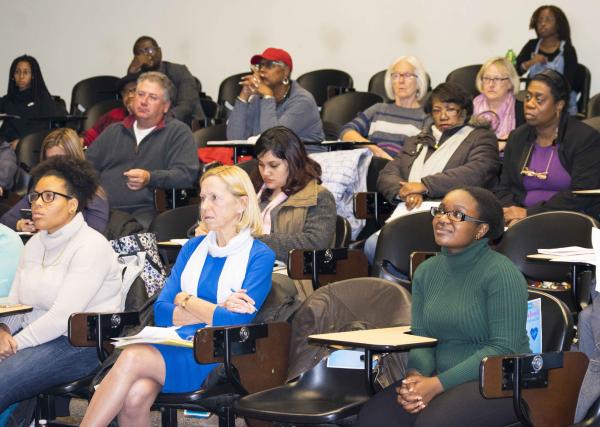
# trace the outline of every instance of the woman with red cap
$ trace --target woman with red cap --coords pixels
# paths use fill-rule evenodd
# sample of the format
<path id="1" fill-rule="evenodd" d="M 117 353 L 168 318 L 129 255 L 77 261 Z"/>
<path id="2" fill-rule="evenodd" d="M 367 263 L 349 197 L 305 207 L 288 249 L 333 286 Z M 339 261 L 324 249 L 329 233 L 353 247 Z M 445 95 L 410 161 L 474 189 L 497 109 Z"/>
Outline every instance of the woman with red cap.
<path id="1" fill-rule="evenodd" d="M 270 128 L 277 126 L 284 126 L 294 131 L 303 142 L 321 141 L 325 138 L 317 105 L 312 95 L 290 78 L 293 66 L 291 56 L 285 50 L 274 48 L 267 48 L 262 54 L 254 55 L 251 59 L 253 73 L 243 77 L 240 83 L 242 88 L 228 121 L 227 128 L 227 136 L 229 140 L 244 139 L 259 134 Z"/>

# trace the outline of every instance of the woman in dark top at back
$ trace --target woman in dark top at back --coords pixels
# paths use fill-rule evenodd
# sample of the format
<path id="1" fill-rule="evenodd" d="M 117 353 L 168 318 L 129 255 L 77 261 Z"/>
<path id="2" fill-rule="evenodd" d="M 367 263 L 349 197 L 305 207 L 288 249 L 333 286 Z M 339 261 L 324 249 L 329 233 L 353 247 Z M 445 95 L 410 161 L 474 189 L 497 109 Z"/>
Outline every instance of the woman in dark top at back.
<path id="1" fill-rule="evenodd" d="M 569 82 L 571 88 L 575 87 L 575 76 L 578 62 L 576 52 L 571 42 L 570 27 L 566 16 L 562 10 L 556 6 L 546 5 L 536 9 L 531 18 L 529 28 L 535 30 L 537 38 L 529 40 L 517 57 L 517 72 L 522 75 L 527 72 L 530 78 L 544 70 L 551 69 L 563 74 Z M 576 92 L 571 92 L 569 101 L 567 105 L 569 113 L 573 115 L 577 113 Z"/>
<path id="2" fill-rule="evenodd" d="M 28 134 L 47 129 L 47 122 L 43 120 L 30 120 L 35 118 L 62 115 L 66 114 L 66 110 L 58 105 L 52 98 L 46 86 L 37 59 L 24 54 L 13 61 L 10 68 L 7 94 L 0 99 L 0 113 L 20 116 L 20 119 L 5 119 L 0 129 L 0 137 L 9 142 L 15 148 L 21 138 Z"/>

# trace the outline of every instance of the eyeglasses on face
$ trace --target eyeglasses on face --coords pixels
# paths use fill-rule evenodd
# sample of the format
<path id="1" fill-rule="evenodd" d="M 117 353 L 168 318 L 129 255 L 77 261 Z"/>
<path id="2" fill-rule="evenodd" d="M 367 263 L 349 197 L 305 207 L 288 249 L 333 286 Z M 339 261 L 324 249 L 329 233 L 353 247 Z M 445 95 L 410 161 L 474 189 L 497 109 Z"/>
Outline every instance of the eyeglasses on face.
<path id="1" fill-rule="evenodd" d="M 406 72 L 402 73 L 398 72 L 393 72 L 390 76 L 392 80 L 400 80 L 400 78 L 405 79 L 403 80 L 416 79 L 417 75 L 413 73 Z"/>
<path id="2" fill-rule="evenodd" d="M 144 54 L 148 55 L 152 55 L 156 53 L 160 48 L 161 47 L 157 47 L 149 46 L 151 47 L 147 47 L 139 49 L 136 51 L 136 55 Z"/>
<path id="3" fill-rule="evenodd" d="M 33 204 L 35 202 L 41 197 L 42 201 L 46 203 L 50 203 L 53 202 L 56 196 L 61 196 L 67 199 L 73 199 L 73 197 L 62 193 L 46 190 L 48 191 L 36 192 L 30 192 L 27 196 L 29 203 Z"/>
<path id="4" fill-rule="evenodd" d="M 493 77 L 483 76 L 482 79 L 483 84 L 489 85 L 490 84 L 498 84 L 504 81 L 506 81 L 510 79 L 507 77 Z"/>
<path id="5" fill-rule="evenodd" d="M 432 207 L 430 210 L 431 216 L 439 218 L 445 215 L 447 216 L 447 218 L 453 222 L 461 222 L 466 221 L 478 223 L 486 223 L 481 220 L 468 215 L 462 212 L 455 210 L 451 211 L 447 211 L 442 208 L 438 207 Z"/>
<path id="6" fill-rule="evenodd" d="M 434 116 L 440 116 L 444 114 L 448 117 L 450 118 L 457 117 L 462 109 L 454 107 L 443 108 L 433 107 L 432 110 L 431 114 Z"/>
<path id="7" fill-rule="evenodd" d="M 286 64 L 280 61 L 262 60 L 264 61 L 260 61 L 257 65 L 259 69 L 271 69 L 277 66 L 282 67 L 286 66 L 284 65 Z"/>

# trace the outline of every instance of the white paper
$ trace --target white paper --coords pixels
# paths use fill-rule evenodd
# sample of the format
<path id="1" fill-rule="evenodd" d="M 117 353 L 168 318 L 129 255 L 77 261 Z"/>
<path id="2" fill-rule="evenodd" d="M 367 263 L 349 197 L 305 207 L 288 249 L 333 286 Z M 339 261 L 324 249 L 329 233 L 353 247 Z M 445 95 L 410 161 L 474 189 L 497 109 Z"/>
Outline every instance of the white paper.
<path id="1" fill-rule="evenodd" d="M 578 255 L 582 255 L 595 254 L 594 249 L 590 248 L 586 248 L 575 246 L 569 246 L 571 247 L 566 247 L 547 249 L 538 249 L 538 253 L 549 255 L 563 256 Z"/>
<path id="2" fill-rule="evenodd" d="M 114 338 L 113 345 L 118 348 L 127 345 L 143 343 L 148 344 L 173 343 L 175 345 L 176 343 L 183 344 L 187 342 L 191 342 L 193 340 L 193 336 L 185 340 L 180 337 L 177 332 L 178 327 L 167 327 L 169 328 L 147 326 L 141 331 L 135 335 L 124 337 Z"/>
<path id="3" fill-rule="evenodd" d="M 425 211 L 429 211 L 433 207 L 438 207 L 441 201 L 424 201 L 419 208 L 415 208 L 409 211 L 406 207 L 406 205 L 404 202 L 400 202 L 396 207 L 392 214 L 386 221 L 386 223 L 391 221 L 399 217 L 414 213 Z"/>
<path id="4" fill-rule="evenodd" d="M 592 245 L 594 249 L 595 255 L 595 264 L 596 266 L 600 265 L 600 229 L 596 228 L 592 228 L 592 236 L 591 234 Z M 595 290 L 600 292 L 600 287 L 598 278 L 598 274 L 596 274 L 596 286 Z"/>
<path id="5" fill-rule="evenodd" d="M 169 241 L 176 244 L 183 246 L 184 245 L 188 242 L 189 239 L 185 238 L 186 239 L 170 239 Z"/>

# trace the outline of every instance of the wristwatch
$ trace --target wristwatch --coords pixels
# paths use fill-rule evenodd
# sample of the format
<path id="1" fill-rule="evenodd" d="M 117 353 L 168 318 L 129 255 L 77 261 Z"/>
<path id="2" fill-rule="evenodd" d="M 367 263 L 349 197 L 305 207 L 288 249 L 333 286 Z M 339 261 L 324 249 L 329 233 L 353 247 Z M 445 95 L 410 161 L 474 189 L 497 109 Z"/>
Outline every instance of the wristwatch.
<path id="1" fill-rule="evenodd" d="M 186 309 L 187 302 L 189 301 L 192 296 L 191 294 L 188 294 L 181 303 L 180 306 L 182 309 Z"/>

